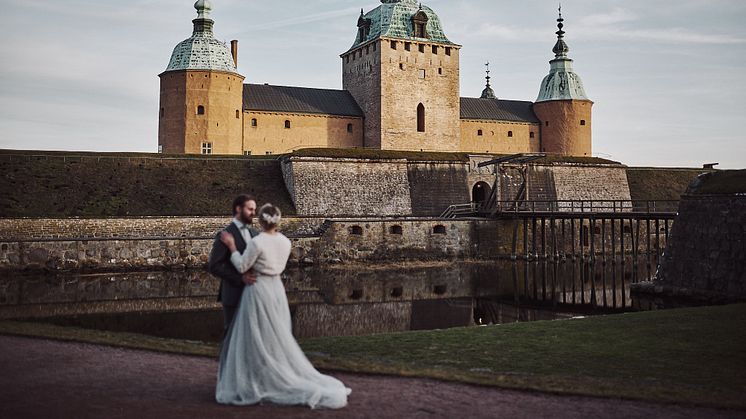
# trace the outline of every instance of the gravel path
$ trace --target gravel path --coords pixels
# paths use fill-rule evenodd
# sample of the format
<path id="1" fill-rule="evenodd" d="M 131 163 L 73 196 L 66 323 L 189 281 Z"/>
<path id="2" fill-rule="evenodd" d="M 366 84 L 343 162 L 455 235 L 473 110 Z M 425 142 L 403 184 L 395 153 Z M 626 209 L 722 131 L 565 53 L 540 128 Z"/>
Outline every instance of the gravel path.
<path id="1" fill-rule="evenodd" d="M 299 407 L 256 406 L 248 407 L 227 407 L 216 404 L 213 399 L 217 362 L 213 359 L 165 354 L 84 344 L 6 336 L 0 336 L 0 417 L 7 418 L 269 418 L 561 418 L 723 418 L 746 417 L 746 412 L 686 407 L 598 398 L 562 396 L 540 393 L 513 391 L 444 382 L 433 380 L 347 374 L 333 374 L 353 389 L 348 407 L 337 411 L 317 410 Z"/>

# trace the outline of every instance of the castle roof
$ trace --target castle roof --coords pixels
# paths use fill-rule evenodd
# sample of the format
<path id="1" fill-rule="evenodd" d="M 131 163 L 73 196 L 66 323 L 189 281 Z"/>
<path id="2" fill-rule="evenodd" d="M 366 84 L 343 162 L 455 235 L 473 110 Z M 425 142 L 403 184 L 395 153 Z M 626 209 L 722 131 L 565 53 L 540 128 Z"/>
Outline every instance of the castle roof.
<path id="1" fill-rule="evenodd" d="M 580 77 L 573 71 L 572 60 L 568 57 L 569 47 L 564 40 L 565 31 L 563 29 L 564 26 L 560 8 L 559 18 L 557 20 L 559 29 L 556 33 L 558 38 L 552 51 L 555 53 L 555 58 L 550 63 L 550 73 L 543 79 L 538 97 L 536 102 L 541 102 L 557 100 L 589 100 L 586 94 Z"/>
<path id="2" fill-rule="evenodd" d="M 465 119 L 488 120 L 531 123 L 540 123 L 533 110 L 533 103 L 529 101 L 520 101 L 493 99 L 472 98 L 461 97 L 460 100 L 460 118 Z"/>
<path id="3" fill-rule="evenodd" d="M 439 18 L 432 9 L 420 3 L 416 0 L 381 0 L 381 5 L 365 14 L 361 13 L 358 23 L 359 27 L 367 27 L 367 31 L 359 31 L 351 49 L 381 37 L 397 38 L 407 40 L 425 42 L 434 42 L 455 45 L 446 37 Z M 415 37 L 414 19 L 425 23 L 425 37 Z"/>
<path id="4" fill-rule="evenodd" d="M 298 87 L 278 86 L 263 84 L 244 84 L 243 97 L 243 110 L 278 112 L 322 114 L 340 116 L 364 117 L 364 113 L 350 93 L 344 90 L 321 89 Z"/>
<path id="5" fill-rule="evenodd" d="M 236 73 L 236 67 L 229 47 L 224 43 L 216 39 L 213 34 L 214 21 L 208 18 L 212 7 L 209 0 L 198 0 L 194 6 L 198 13 L 198 17 L 193 20 L 194 30 L 191 37 L 179 43 L 174 49 L 166 71 L 193 70 L 210 70 L 231 72 Z"/>

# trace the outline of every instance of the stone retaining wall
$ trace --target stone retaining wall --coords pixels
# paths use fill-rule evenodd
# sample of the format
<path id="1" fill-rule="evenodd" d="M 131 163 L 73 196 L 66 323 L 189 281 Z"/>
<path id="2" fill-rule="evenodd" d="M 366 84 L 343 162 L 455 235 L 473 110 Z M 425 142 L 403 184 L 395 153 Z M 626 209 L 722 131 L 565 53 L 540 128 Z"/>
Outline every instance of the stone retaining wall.
<path id="1" fill-rule="evenodd" d="M 659 287 L 672 287 L 689 290 L 693 293 L 700 293 L 708 295 L 715 293 L 729 298 L 742 299 L 746 298 L 746 195 L 684 195 L 680 203 L 679 215 L 671 235 L 670 244 L 666 249 L 655 283 Z"/>

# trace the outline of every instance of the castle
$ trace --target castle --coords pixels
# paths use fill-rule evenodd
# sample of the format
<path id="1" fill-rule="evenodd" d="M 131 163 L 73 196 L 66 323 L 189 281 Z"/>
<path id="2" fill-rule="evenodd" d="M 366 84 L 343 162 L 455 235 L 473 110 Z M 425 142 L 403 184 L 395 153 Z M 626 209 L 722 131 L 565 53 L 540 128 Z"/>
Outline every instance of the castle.
<path id="1" fill-rule="evenodd" d="M 593 103 L 586 95 L 580 79 L 574 72 L 564 37 L 562 14 L 558 20 L 557 39 L 549 73 L 542 82 L 536 102 L 497 99 L 490 85 L 489 71 L 486 86 L 480 98 L 460 97 L 460 46 L 446 37 L 439 18 L 432 9 L 414 0 L 382 0 L 380 6 L 358 17 L 356 41 L 342 55 L 343 90 L 319 89 L 244 83 L 244 76 L 237 73 L 238 41 L 231 41 L 230 47 L 213 36 L 214 21 L 209 18 L 212 7 L 209 0 L 198 0 L 194 6 L 198 12 L 192 36 L 176 45 L 166 70 L 160 76 L 159 152 L 173 154 L 210 154 L 257 155 L 282 154 L 305 148 L 350 148 L 507 154 L 533 152 L 543 152 L 571 156 L 592 156 L 591 110 Z"/>

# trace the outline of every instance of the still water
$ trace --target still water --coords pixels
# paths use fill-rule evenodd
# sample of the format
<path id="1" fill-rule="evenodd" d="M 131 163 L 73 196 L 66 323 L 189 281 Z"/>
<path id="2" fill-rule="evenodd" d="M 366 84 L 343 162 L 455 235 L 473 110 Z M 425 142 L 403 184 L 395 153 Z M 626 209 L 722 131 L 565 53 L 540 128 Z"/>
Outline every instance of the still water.
<path id="1" fill-rule="evenodd" d="M 640 271 L 631 260 L 618 260 L 614 263 L 548 262 L 457 263 L 428 266 L 419 265 L 312 268 L 287 270 L 283 279 L 291 309 L 294 334 L 299 338 L 366 334 L 556 319 L 632 310 L 629 288 L 630 283 L 648 278 L 650 269 Z M 100 274 L 9 276 L 0 276 L 0 319 L 21 319 L 88 328 L 139 333 L 163 337 L 205 341 L 219 341 L 222 330 L 222 312 L 216 298 L 219 282 L 205 271 L 143 272 Z"/>

